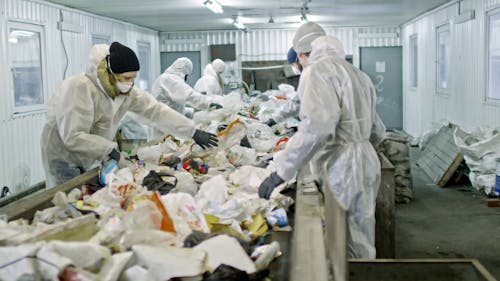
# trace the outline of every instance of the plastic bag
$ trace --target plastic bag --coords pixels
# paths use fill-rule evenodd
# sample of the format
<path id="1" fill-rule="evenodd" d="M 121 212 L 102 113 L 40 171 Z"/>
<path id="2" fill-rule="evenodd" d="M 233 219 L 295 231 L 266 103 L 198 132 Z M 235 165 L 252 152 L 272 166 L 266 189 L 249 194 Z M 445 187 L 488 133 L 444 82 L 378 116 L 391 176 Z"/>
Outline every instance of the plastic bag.
<path id="1" fill-rule="evenodd" d="M 219 140 L 218 149 L 228 149 L 235 145 L 239 145 L 241 141 L 247 134 L 247 126 L 238 118 L 227 125 L 227 128 L 217 133 Z"/>
<path id="2" fill-rule="evenodd" d="M 206 267 L 212 272 L 222 264 L 226 264 L 247 272 L 248 273 L 252 273 L 256 272 L 256 268 L 253 262 L 235 238 L 225 235 L 219 235 L 204 241 L 193 248 L 195 249 L 204 250 L 207 254 Z"/>
<path id="3" fill-rule="evenodd" d="M 187 236 L 194 230 L 204 232 L 210 232 L 204 216 L 200 209 L 191 195 L 184 193 L 173 193 L 162 196 L 162 202 L 171 216 L 177 232 L 181 239 Z"/>
<path id="4" fill-rule="evenodd" d="M 275 144 L 279 139 L 279 137 L 275 136 L 273 130 L 268 126 L 264 124 L 257 122 L 252 122 L 248 127 L 247 136 L 252 148 L 254 148 L 259 152 L 268 152 L 272 150 Z"/>
<path id="5" fill-rule="evenodd" d="M 227 183 L 223 176 L 219 175 L 212 178 L 202 183 L 199 191 L 196 195 L 195 198 L 198 204 L 203 211 L 207 208 L 216 208 L 223 204 L 228 198 L 228 188 Z"/>
<path id="6" fill-rule="evenodd" d="M 257 193 L 259 187 L 263 180 L 269 176 L 270 172 L 265 169 L 247 165 L 246 165 L 239 168 L 235 171 L 229 175 L 229 182 L 235 186 L 241 188 L 239 189 L 245 190 L 251 193 Z"/>
<path id="7" fill-rule="evenodd" d="M 457 128 L 454 133 L 454 137 L 455 143 L 459 148 L 463 154 L 466 163 L 470 169 L 469 179 L 474 187 L 479 190 L 483 190 L 488 195 L 492 194 L 495 184 L 496 159 L 500 157 L 500 134 L 497 130 L 477 128 L 467 129 Z"/>
<path id="8" fill-rule="evenodd" d="M 132 247 L 137 264 L 145 268 L 154 277 L 148 280 L 169 280 L 175 277 L 189 277 L 201 275 L 205 270 L 205 263 L 206 255 L 205 251 L 199 249 L 193 248 L 161 247 L 155 247 L 143 245 L 137 245 Z"/>
<path id="9" fill-rule="evenodd" d="M 172 140 L 168 139 L 163 143 L 157 144 L 157 145 L 142 147 L 137 150 L 137 155 L 140 159 L 144 161 L 149 162 L 156 164 L 159 164 L 160 160 L 160 157 L 164 154 L 166 154 L 178 151 L 178 148 L 176 144 Z"/>
<path id="10" fill-rule="evenodd" d="M 236 166 L 251 165 L 255 165 L 257 162 L 257 153 L 255 149 L 243 147 L 238 145 L 236 146 L 231 147 L 228 153 L 228 160 L 232 165 Z"/>

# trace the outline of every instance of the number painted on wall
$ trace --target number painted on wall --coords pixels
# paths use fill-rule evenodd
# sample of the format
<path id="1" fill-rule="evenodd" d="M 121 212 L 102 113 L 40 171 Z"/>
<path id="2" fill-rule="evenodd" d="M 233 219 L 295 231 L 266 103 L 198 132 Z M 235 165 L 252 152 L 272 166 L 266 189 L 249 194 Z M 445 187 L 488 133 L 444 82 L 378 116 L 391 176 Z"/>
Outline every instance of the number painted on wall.
<path id="1" fill-rule="evenodd" d="M 376 78 L 375 88 L 377 92 L 383 92 L 384 89 L 383 84 L 384 80 L 384 76 L 382 75 L 377 75 Z"/>

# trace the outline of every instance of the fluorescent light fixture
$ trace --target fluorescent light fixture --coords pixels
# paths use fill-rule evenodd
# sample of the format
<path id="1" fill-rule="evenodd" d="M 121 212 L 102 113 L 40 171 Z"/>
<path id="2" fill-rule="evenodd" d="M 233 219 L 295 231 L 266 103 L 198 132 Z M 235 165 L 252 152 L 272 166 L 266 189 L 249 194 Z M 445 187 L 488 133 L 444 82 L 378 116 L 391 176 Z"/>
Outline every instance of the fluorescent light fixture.
<path id="1" fill-rule="evenodd" d="M 206 0 L 203 4 L 213 12 L 216 13 L 223 13 L 223 7 L 215 0 Z"/>
<path id="2" fill-rule="evenodd" d="M 237 28 L 241 30 L 245 30 L 246 28 L 246 26 L 237 19 L 235 19 L 233 23 L 233 25 Z"/>

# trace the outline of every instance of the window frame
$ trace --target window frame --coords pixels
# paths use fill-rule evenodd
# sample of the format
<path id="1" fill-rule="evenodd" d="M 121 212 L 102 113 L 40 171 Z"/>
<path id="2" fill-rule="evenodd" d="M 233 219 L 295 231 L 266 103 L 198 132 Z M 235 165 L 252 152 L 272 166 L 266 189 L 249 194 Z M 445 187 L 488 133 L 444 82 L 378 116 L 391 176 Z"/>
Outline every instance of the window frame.
<path id="1" fill-rule="evenodd" d="M 45 25 L 39 23 L 14 19 L 8 19 L 7 24 L 6 36 L 8 40 L 11 29 L 17 29 L 37 33 L 41 36 L 39 42 L 40 52 L 41 83 L 42 83 L 41 87 L 43 98 L 43 103 L 34 105 L 16 106 L 15 95 L 15 88 L 12 75 L 11 54 L 11 47 L 7 39 L 7 45 L 6 51 L 7 55 L 7 66 L 9 70 L 10 95 L 11 103 L 11 114 L 12 118 L 15 118 L 33 114 L 46 112 L 47 108 L 48 96 L 47 64 L 46 45 L 46 36 Z"/>
<path id="2" fill-rule="evenodd" d="M 142 89 L 140 85 L 136 85 L 143 90 L 150 92 L 152 88 L 152 83 L 153 83 L 151 67 L 152 59 L 152 44 L 148 41 L 141 40 L 137 40 L 136 45 L 137 43 L 137 53 L 140 64 L 141 62 L 141 56 L 140 58 L 141 47 L 146 47 L 148 50 L 148 56 L 149 64 L 147 68 L 141 67 L 138 77 L 138 83 L 140 80 L 140 75 L 141 71 L 145 71 L 146 70 L 148 74 L 148 88 L 146 89 Z"/>
<path id="3" fill-rule="evenodd" d="M 450 23 L 445 23 L 436 27 L 436 75 L 435 77 L 436 81 L 435 85 L 437 94 L 445 95 L 449 95 L 451 92 L 451 63 L 451 28 Z M 448 32 L 449 34 L 450 40 L 448 48 L 447 58 L 447 61 L 444 62 L 447 63 L 448 74 L 447 81 L 447 88 L 440 87 L 439 73 L 440 57 L 440 46 L 439 35 L 444 32 Z"/>
<path id="4" fill-rule="evenodd" d="M 486 37 L 485 44 L 485 84 L 484 101 L 487 104 L 493 105 L 500 106 L 500 98 L 492 98 L 490 95 L 490 58 L 491 26 L 491 16 L 500 16 L 500 7 L 496 7 L 485 12 L 485 22 Z M 500 41 L 500 33 L 498 36 Z"/>
<path id="5" fill-rule="evenodd" d="M 410 35 L 408 40 L 409 40 L 409 72 L 409 76 L 408 81 L 410 90 L 411 89 L 417 89 L 418 87 L 418 35 L 419 34 L 415 33 L 411 35 Z M 416 45 L 416 53 L 414 50 L 414 46 L 413 41 Z"/>

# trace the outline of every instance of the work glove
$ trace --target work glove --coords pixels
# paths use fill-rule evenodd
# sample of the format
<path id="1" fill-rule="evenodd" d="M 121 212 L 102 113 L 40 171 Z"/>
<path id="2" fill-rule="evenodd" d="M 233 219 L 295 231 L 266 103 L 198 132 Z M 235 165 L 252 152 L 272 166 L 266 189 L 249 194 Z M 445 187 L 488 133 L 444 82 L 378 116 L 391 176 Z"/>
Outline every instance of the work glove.
<path id="1" fill-rule="evenodd" d="M 223 106 L 217 103 L 210 103 L 209 108 L 219 109 L 223 108 Z"/>
<path id="2" fill-rule="evenodd" d="M 113 159 L 117 161 L 118 163 L 120 160 L 121 155 L 120 153 L 117 149 L 113 149 L 109 155 L 110 159 Z"/>
<path id="3" fill-rule="evenodd" d="M 269 198 L 273 190 L 278 186 L 284 182 L 284 180 L 275 172 L 273 172 L 263 181 L 259 187 L 258 193 L 260 198 L 270 199 Z"/>
<path id="4" fill-rule="evenodd" d="M 208 147 L 217 146 L 218 144 L 218 138 L 213 134 L 202 130 L 196 129 L 195 133 L 193 136 L 193 140 L 200 146 L 204 149 Z"/>
<path id="5" fill-rule="evenodd" d="M 272 119 L 270 119 L 264 123 L 267 125 L 270 127 L 271 127 L 277 124 L 275 120 L 271 118 Z"/>
<path id="6" fill-rule="evenodd" d="M 107 174 L 111 173 L 118 169 L 118 164 L 120 160 L 120 156 L 121 156 L 119 151 L 115 149 L 113 149 L 111 153 L 108 155 L 109 159 L 105 161 L 103 160 L 101 163 L 99 170 L 99 183 L 103 186 L 107 185 L 106 184 L 106 180 L 105 179 Z"/>

